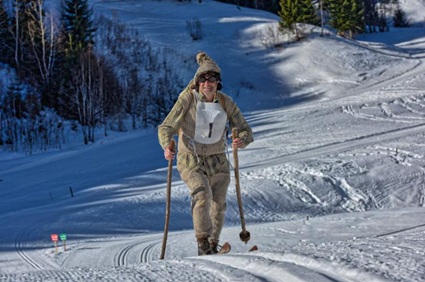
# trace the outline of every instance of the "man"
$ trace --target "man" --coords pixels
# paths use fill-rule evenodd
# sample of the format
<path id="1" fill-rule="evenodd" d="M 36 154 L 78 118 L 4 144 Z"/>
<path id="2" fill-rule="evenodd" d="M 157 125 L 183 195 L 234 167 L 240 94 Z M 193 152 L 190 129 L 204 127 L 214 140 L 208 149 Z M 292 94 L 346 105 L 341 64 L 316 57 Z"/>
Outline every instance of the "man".
<path id="1" fill-rule="evenodd" d="M 178 141 L 177 168 L 182 179 L 188 187 L 192 198 L 192 211 L 193 223 L 198 245 L 198 255 L 216 254 L 225 216 L 227 191 L 230 181 L 230 169 L 228 160 L 226 156 L 226 125 L 229 124 L 230 128 L 238 128 L 238 137 L 233 140 L 232 147 L 237 148 L 244 148 L 253 141 L 252 131 L 235 102 L 228 96 L 220 91 L 222 87 L 221 78 L 221 70 L 215 62 L 204 52 L 199 52 L 196 56 L 199 67 L 190 83 L 180 94 L 178 99 L 170 112 L 158 129 L 159 142 L 164 150 L 165 159 L 172 160 L 176 154 L 169 146 L 174 135 L 178 135 Z"/>

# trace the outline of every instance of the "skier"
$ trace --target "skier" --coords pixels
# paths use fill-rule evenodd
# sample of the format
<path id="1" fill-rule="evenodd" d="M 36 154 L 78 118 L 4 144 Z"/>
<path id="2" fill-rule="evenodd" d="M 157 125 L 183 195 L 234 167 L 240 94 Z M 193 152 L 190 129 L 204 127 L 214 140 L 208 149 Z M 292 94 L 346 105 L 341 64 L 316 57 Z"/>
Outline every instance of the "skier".
<path id="1" fill-rule="evenodd" d="M 193 78 L 185 89 L 180 94 L 172 109 L 158 129 L 159 142 L 164 151 L 165 160 L 173 160 L 177 154 L 169 146 L 173 137 L 178 134 L 178 141 L 177 168 L 182 179 L 187 185 L 192 199 L 191 208 L 193 223 L 198 246 L 198 255 L 218 254 L 218 245 L 225 217 L 227 189 L 230 183 L 230 166 L 226 154 L 227 139 L 226 130 L 227 125 L 238 130 L 238 137 L 234 139 L 232 144 L 233 148 L 244 148 L 253 141 L 252 131 L 235 102 L 228 96 L 220 91 L 222 87 L 221 76 L 221 70 L 211 57 L 204 52 L 200 52 L 195 56 L 199 66 Z"/>

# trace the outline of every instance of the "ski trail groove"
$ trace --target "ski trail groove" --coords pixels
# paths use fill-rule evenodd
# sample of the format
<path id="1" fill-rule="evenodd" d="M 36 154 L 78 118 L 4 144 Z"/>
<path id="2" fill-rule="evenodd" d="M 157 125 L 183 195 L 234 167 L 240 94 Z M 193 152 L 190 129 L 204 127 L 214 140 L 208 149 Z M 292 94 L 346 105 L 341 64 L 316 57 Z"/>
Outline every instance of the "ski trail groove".
<path id="1" fill-rule="evenodd" d="M 17 253 L 25 263 L 36 270 L 44 270 L 44 267 L 38 263 L 35 259 L 31 258 L 24 250 L 23 245 L 23 237 L 32 229 L 30 228 L 26 228 L 19 232 L 15 239 L 15 249 Z"/>
<path id="2" fill-rule="evenodd" d="M 126 263 L 127 258 L 129 251 L 137 244 L 135 244 L 127 246 L 118 253 L 117 260 L 117 265 L 120 266 L 124 266 Z"/>
<path id="3" fill-rule="evenodd" d="M 317 282 L 322 281 L 357 282 L 370 281 L 380 282 L 381 280 L 377 277 L 366 272 L 359 272 L 358 269 L 351 269 L 341 265 L 337 265 L 331 262 L 324 260 L 319 260 L 316 258 L 293 254 L 287 254 L 267 253 L 263 252 L 260 254 L 246 254 L 246 256 L 260 256 L 264 261 L 270 261 L 266 263 L 278 268 L 283 268 L 285 264 L 292 265 L 303 270 L 303 271 L 298 270 L 294 273 L 302 274 L 302 276 L 297 278 L 302 281 L 313 281 Z M 283 277 L 279 275 L 278 277 Z"/>
<path id="4" fill-rule="evenodd" d="M 159 243 L 154 242 L 156 243 L 152 243 L 143 248 L 141 253 L 140 256 L 140 262 L 148 262 L 153 260 L 152 257 L 152 252 L 153 248 Z"/>
<path id="5" fill-rule="evenodd" d="M 375 236 L 375 237 L 379 238 L 382 237 L 389 236 L 402 233 L 405 232 L 417 229 L 424 227 L 425 227 L 425 224 L 421 224 L 421 225 L 414 226 L 407 228 L 406 228 L 399 230 L 386 233 Z"/>
<path id="6" fill-rule="evenodd" d="M 386 140 L 392 139 L 409 134 L 421 132 L 425 131 L 425 123 L 414 125 L 378 133 L 362 136 L 339 142 L 331 143 L 292 153 L 271 158 L 258 162 L 253 165 L 246 165 L 241 169 L 245 170 L 255 168 L 255 169 L 262 168 L 266 168 L 271 166 L 278 165 L 288 162 L 301 160 L 319 156 L 329 154 L 335 154 L 350 150 L 357 147 L 368 145 L 381 142 L 381 143 Z"/>
<path id="7" fill-rule="evenodd" d="M 301 261 L 293 260 L 285 260 L 281 254 L 281 259 L 273 255 L 268 257 L 266 252 L 259 254 L 231 254 L 215 256 L 211 256 L 196 258 L 199 260 L 207 260 L 210 267 L 212 262 L 217 265 L 215 268 L 220 269 L 224 269 L 233 268 L 232 272 L 237 271 L 237 275 L 244 278 L 238 281 L 299 281 L 332 282 L 336 281 L 345 282 L 357 282 L 358 280 L 347 277 L 341 273 L 336 273 L 322 269 L 319 267 L 313 267 Z M 250 279 L 246 279 L 248 275 Z M 235 280 L 229 279 L 231 281 Z"/>
<path id="8" fill-rule="evenodd" d="M 142 262 L 143 263 L 148 262 L 154 260 L 153 257 L 153 249 L 159 244 L 157 240 L 153 241 L 149 241 L 139 242 L 128 245 L 123 248 L 117 253 L 115 261 L 117 266 L 124 266 L 128 264 L 131 261 L 131 263 L 138 263 Z M 133 259 L 129 260 L 130 253 L 134 253 L 138 250 L 135 250 L 136 247 L 141 248 L 140 254 L 138 257 L 138 261 L 133 255 Z"/>
<path id="9" fill-rule="evenodd" d="M 271 281 L 261 277 L 239 268 L 229 265 L 218 262 L 208 260 L 204 260 L 201 258 L 192 258 L 187 258 L 180 262 L 187 264 L 187 267 L 196 268 L 209 272 L 215 276 L 223 279 L 219 280 L 228 281 L 243 281 L 258 282 L 262 282 Z M 216 256 L 221 256 L 220 254 Z"/>

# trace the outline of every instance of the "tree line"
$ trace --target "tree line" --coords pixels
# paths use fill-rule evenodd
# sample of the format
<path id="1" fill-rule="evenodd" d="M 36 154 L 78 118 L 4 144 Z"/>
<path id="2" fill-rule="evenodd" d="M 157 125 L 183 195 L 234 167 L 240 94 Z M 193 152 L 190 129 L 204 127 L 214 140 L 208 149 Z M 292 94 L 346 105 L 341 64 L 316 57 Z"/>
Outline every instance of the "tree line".
<path id="1" fill-rule="evenodd" d="M 65 142 L 64 131 L 65 122 L 69 123 L 71 128 L 82 132 L 84 144 L 96 141 L 94 133 L 96 128 L 103 127 L 106 135 L 110 129 L 119 130 L 155 126 L 163 119 L 182 87 L 180 80 L 171 70 L 163 50 L 152 48 L 138 31 L 122 24 L 118 20 L 101 17 L 94 19 L 93 10 L 89 5 L 87 0 L 63 0 L 60 9 L 59 17 L 43 7 L 43 0 L 0 0 L 0 63 L 13 69 L 13 80 L 6 89 L 0 86 L 0 147 L 13 151 L 23 150 L 28 153 L 41 149 L 58 148 Z"/>
<path id="2" fill-rule="evenodd" d="M 105 136 L 111 130 L 123 130 L 156 126 L 166 115 L 180 91 L 184 86 L 175 69 L 169 65 L 169 56 L 177 56 L 170 51 L 152 47 L 137 30 L 123 24 L 116 18 L 110 19 L 103 17 L 94 18 L 93 11 L 87 0 L 62 0 L 59 13 L 55 14 L 43 6 L 45 0 L 0 0 L 0 64 L 10 69 L 12 81 L 7 88 L 0 87 L 0 147 L 13 151 L 24 151 L 31 154 L 34 150 L 44 150 L 61 147 L 66 141 L 66 129 L 70 128 L 78 132 L 82 132 L 83 142 L 87 144 L 95 141 L 95 129 L 103 128 Z M 384 31 L 388 28 L 388 16 L 393 15 L 394 26 L 408 26 L 404 14 L 400 8 L 397 0 L 219 0 L 219 1 L 257 9 L 267 10 L 280 16 L 280 31 L 293 31 L 299 41 L 304 36 L 298 29 L 297 23 L 309 23 L 315 25 L 329 25 L 342 35 L 352 37 L 354 33 Z M 201 20 L 188 23 L 191 40 L 202 40 Z M 192 0 L 175 0 L 183 2 Z"/>
<path id="3" fill-rule="evenodd" d="M 234 4 L 238 6 L 266 10 L 279 15 L 281 19 L 280 24 L 281 29 L 285 29 L 294 32 L 298 41 L 302 36 L 296 26 L 296 23 L 306 23 L 316 25 L 326 25 L 335 29 L 338 34 L 348 37 L 352 37 L 354 33 L 375 32 L 383 32 L 388 30 L 390 22 L 396 27 L 405 27 L 409 26 L 405 14 L 401 8 L 398 0 L 217 0 L 221 2 Z"/>

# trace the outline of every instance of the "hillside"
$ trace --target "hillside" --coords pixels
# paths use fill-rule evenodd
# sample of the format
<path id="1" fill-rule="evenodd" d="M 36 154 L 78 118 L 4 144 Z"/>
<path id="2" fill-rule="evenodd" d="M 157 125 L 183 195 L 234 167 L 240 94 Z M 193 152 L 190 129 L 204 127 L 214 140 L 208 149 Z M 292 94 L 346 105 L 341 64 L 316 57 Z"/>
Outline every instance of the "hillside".
<path id="1" fill-rule="evenodd" d="M 313 30 L 307 40 L 275 49 L 264 47 L 264 36 L 277 20 L 275 16 L 267 13 L 204 0 L 202 4 L 161 1 L 100 1 L 93 1 L 96 13 L 112 14 L 140 29 L 146 37 L 175 56 L 175 68 L 181 70 L 181 76 L 189 80 L 196 69 L 194 54 L 203 49 L 214 58 L 223 70 L 224 90 L 239 104 L 254 132 L 255 142 L 240 152 L 241 182 L 247 228 L 253 237 L 247 246 L 239 241 L 240 223 L 233 179 L 229 190 L 228 207 L 222 240 L 231 242 L 233 249 L 229 255 L 197 257 L 190 212 L 190 198 L 174 167 L 173 174 L 170 231 L 165 262 L 158 260 L 161 247 L 165 207 L 166 164 L 154 130 L 114 133 L 89 146 L 69 144 L 61 150 L 41 153 L 30 156 L 0 152 L 0 281 L 172 281 L 176 279 L 190 281 L 424 281 L 425 184 L 424 179 L 425 155 L 424 136 L 425 122 L 425 30 L 422 26 L 406 29 L 391 29 L 389 33 L 360 35 L 356 40 L 348 40 L 329 33 L 320 38 L 318 30 Z M 193 43 L 186 32 L 185 21 L 194 17 L 201 19 L 205 33 L 203 40 Z M 57 254 L 50 239 L 52 233 L 67 233 L 67 251 L 60 242 Z M 255 243 L 260 250 L 251 254 L 245 251 Z"/>

